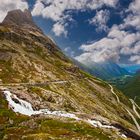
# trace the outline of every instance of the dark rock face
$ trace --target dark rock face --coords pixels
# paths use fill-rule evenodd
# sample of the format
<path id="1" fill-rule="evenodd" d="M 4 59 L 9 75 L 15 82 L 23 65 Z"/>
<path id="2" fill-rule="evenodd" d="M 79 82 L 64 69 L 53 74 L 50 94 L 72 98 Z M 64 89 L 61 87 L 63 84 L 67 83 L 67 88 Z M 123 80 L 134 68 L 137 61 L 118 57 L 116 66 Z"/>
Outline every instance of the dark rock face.
<path id="1" fill-rule="evenodd" d="M 9 11 L 7 15 L 4 20 L 3 19 L 2 25 L 6 25 L 9 26 L 9 25 L 13 26 L 11 25 L 15 26 L 15 25 L 20 27 L 22 28 L 26 28 L 35 29 L 41 32 L 42 32 L 40 28 L 38 27 L 37 27 L 32 18 L 31 12 L 30 11 L 26 9 L 27 10 L 21 11 L 20 9 L 16 9 L 18 10 Z"/>

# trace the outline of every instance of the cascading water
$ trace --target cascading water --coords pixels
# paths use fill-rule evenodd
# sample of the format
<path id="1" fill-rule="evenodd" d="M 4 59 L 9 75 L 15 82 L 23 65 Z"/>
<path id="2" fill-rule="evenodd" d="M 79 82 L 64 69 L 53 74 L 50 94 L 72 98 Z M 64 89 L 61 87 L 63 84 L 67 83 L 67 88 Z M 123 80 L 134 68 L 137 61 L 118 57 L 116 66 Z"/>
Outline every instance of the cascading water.
<path id="1" fill-rule="evenodd" d="M 77 120 L 80 119 L 73 114 L 60 111 L 50 111 L 47 109 L 41 109 L 37 111 L 33 110 L 31 103 L 28 102 L 18 98 L 17 96 L 13 94 L 9 91 L 7 90 L 5 90 L 3 91 L 5 95 L 8 102 L 9 102 L 9 106 L 13 109 L 14 112 L 22 113 L 20 114 L 31 116 L 31 115 L 42 114 L 54 115 L 62 117 L 65 117 L 72 118 Z"/>
<path id="2" fill-rule="evenodd" d="M 31 103 L 28 102 L 24 100 L 20 99 L 14 94 L 13 94 L 9 91 L 8 90 L 4 90 L 3 92 L 6 97 L 7 102 L 8 100 L 9 105 L 14 112 L 17 112 L 22 114 L 25 115 L 32 116 L 30 115 L 42 114 L 53 115 L 61 117 L 65 117 L 70 118 L 77 120 L 80 120 L 90 124 L 95 127 L 97 127 L 109 129 L 116 129 L 116 128 L 110 125 L 106 125 L 101 123 L 100 121 L 96 120 L 89 120 L 91 119 L 86 120 L 79 118 L 74 114 L 69 113 L 60 111 L 50 111 L 47 109 L 41 109 L 37 111 L 33 110 Z M 121 134 L 122 137 L 127 137 L 123 134 Z"/>
<path id="3" fill-rule="evenodd" d="M 15 95 L 10 92 L 11 91 L 5 90 L 4 93 L 8 102 L 9 102 L 9 106 L 13 109 L 14 112 L 22 113 L 21 114 L 30 116 L 34 114 L 39 114 L 39 112 L 34 111 L 31 104 L 21 99 L 20 99 Z M 17 101 L 15 101 L 16 98 Z"/>

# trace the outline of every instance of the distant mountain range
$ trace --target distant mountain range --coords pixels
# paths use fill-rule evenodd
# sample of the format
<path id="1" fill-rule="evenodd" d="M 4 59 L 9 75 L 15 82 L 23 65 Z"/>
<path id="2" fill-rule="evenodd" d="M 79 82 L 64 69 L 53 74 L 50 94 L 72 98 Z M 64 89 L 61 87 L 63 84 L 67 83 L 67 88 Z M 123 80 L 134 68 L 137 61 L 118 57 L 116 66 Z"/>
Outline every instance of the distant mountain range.
<path id="1" fill-rule="evenodd" d="M 120 67 L 124 68 L 129 72 L 135 74 L 140 68 L 140 64 L 135 64 L 131 65 L 123 65 Z"/>
<path id="2" fill-rule="evenodd" d="M 82 69 L 95 76 L 104 80 L 108 80 L 113 78 L 120 77 L 126 75 L 131 75 L 131 73 L 129 73 L 126 69 L 121 67 L 117 64 L 111 61 L 108 61 L 99 63 L 95 63 L 91 65 L 88 65 L 88 66 L 81 63 L 75 60 L 73 60 L 75 64 L 79 66 Z"/>

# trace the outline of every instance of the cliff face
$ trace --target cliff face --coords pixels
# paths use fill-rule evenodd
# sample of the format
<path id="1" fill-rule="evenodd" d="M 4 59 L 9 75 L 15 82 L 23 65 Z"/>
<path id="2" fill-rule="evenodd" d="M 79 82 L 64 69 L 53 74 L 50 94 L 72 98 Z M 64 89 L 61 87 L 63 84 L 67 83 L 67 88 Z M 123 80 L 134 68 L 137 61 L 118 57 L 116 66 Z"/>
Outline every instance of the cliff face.
<path id="1" fill-rule="evenodd" d="M 103 81 L 95 78 L 81 70 L 70 61 L 61 51 L 58 47 L 49 37 L 45 36 L 39 28 L 35 24 L 32 19 L 30 14 L 27 10 L 23 12 L 16 9 L 15 11 L 9 12 L 8 15 L 0 26 L 0 102 L 0 138 L 23 139 L 79 139 L 123 139 L 124 137 L 139 138 L 139 133 L 137 125 L 134 123 L 133 116 L 136 120 L 138 117 L 132 109 L 132 104 L 124 95 Z M 28 112 L 24 112 L 25 109 Z"/>

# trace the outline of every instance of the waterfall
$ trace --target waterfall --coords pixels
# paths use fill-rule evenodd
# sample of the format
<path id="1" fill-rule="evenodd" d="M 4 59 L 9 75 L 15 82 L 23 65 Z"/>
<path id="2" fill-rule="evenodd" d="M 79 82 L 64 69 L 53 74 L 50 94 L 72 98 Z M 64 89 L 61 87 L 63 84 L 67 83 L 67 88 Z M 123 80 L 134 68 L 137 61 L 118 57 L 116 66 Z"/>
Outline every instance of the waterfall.
<path id="1" fill-rule="evenodd" d="M 16 112 L 21 113 L 21 114 L 30 116 L 34 114 L 39 114 L 40 112 L 38 111 L 34 111 L 31 104 L 28 102 L 18 98 L 18 97 L 10 92 L 11 91 L 5 90 L 4 93 L 6 97 L 6 99 L 9 103 L 10 108 L 11 107 L 14 112 Z"/>

